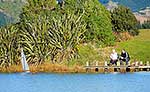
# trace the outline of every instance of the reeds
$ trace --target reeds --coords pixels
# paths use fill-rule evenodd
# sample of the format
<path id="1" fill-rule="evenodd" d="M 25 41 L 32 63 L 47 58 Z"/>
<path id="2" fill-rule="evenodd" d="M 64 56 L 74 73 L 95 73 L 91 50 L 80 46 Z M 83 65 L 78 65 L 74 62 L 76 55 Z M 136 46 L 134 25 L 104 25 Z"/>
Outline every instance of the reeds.
<path id="1" fill-rule="evenodd" d="M 44 63 L 45 64 L 37 65 L 38 66 L 33 65 L 29 65 L 30 69 L 30 72 L 33 73 L 45 72 L 46 73 L 86 73 L 86 71 L 83 67 L 79 66 L 75 66 L 69 67 L 65 65 L 58 64 Z M 23 72 L 22 67 L 21 65 L 11 65 L 13 66 L 5 67 L 0 67 L 0 72 L 3 73 L 14 73 Z"/>
<path id="2" fill-rule="evenodd" d="M 23 71 L 22 68 L 22 66 L 20 65 L 11 65 L 13 66 L 5 67 L 0 67 L 0 72 L 3 73 L 18 73 Z"/>

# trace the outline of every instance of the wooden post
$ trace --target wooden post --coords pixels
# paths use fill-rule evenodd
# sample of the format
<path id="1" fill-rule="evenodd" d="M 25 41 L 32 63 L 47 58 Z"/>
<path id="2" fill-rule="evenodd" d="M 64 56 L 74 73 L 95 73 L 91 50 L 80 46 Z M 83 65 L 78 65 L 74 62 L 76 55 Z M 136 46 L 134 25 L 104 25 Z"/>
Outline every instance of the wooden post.
<path id="1" fill-rule="evenodd" d="M 90 71 L 89 70 L 89 62 L 86 62 L 86 72 Z"/>
<path id="2" fill-rule="evenodd" d="M 146 66 L 149 66 L 150 65 L 148 60 L 146 63 Z"/>
<path id="3" fill-rule="evenodd" d="M 120 66 L 120 62 L 117 62 L 117 67 L 118 65 L 117 72 L 120 72 L 120 68 L 121 70 Z"/>
<path id="4" fill-rule="evenodd" d="M 140 66 L 143 66 L 143 62 L 141 60 L 140 62 Z"/>
<path id="5" fill-rule="evenodd" d="M 135 64 L 135 66 L 138 66 L 138 61 L 136 61 Z"/>
<path id="6" fill-rule="evenodd" d="M 89 66 L 89 62 L 86 62 L 86 66 Z"/>
<path id="7" fill-rule="evenodd" d="M 146 63 L 146 66 L 149 66 L 150 65 L 148 60 Z M 148 69 L 147 67 L 147 71 L 150 71 L 149 67 Z"/>
<path id="8" fill-rule="evenodd" d="M 141 60 L 139 65 L 142 66 L 143 66 L 143 62 Z M 140 67 L 140 71 L 143 71 L 142 67 L 141 69 Z"/>
<path id="9" fill-rule="evenodd" d="M 135 64 L 135 71 L 138 72 L 138 68 L 139 64 L 138 66 L 138 61 L 136 61 Z"/>
<path id="10" fill-rule="evenodd" d="M 117 66 L 120 66 L 120 62 L 117 62 Z"/>
<path id="11" fill-rule="evenodd" d="M 128 66 L 132 65 L 130 61 L 128 62 Z"/>
<path id="12" fill-rule="evenodd" d="M 96 61 L 96 65 L 95 72 L 98 72 L 99 71 L 98 66 L 98 61 Z"/>
<path id="13" fill-rule="evenodd" d="M 96 66 L 98 66 L 98 61 L 96 61 Z"/>
<path id="14" fill-rule="evenodd" d="M 106 60 L 104 63 L 104 71 L 105 73 L 108 72 L 108 65 Z"/>
<path id="15" fill-rule="evenodd" d="M 108 66 L 107 61 L 105 61 L 104 66 Z"/>

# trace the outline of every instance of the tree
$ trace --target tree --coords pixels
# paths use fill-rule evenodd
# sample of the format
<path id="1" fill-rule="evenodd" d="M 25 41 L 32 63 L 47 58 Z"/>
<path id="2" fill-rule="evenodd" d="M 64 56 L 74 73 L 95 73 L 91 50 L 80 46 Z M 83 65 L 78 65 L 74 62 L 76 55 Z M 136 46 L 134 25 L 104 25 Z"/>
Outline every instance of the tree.
<path id="1" fill-rule="evenodd" d="M 150 20 L 146 21 L 141 25 L 143 29 L 150 29 L 150 21 L 148 21 Z"/>
<path id="2" fill-rule="evenodd" d="M 113 18 L 111 18 L 113 26 L 113 31 L 116 32 L 124 32 L 125 31 L 131 33 L 133 35 L 137 35 L 138 33 L 136 26 L 138 22 L 137 21 L 134 15 L 129 8 L 127 8 L 123 6 L 118 6 L 118 8 L 115 8 L 111 13 L 111 17 Z"/>
<path id="3" fill-rule="evenodd" d="M 114 37 L 112 33 L 112 26 L 110 18 L 110 14 L 105 8 L 105 7 L 100 4 L 98 0 L 86 0 L 83 5 L 84 5 L 85 10 L 86 12 L 84 18 L 87 23 L 87 29 L 88 31 L 86 33 L 86 39 L 92 41 L 94 40 L 92 39 L 96 40 L 96 41 L 106 45 L 110 45 L 113 44 L 114 40 Z"/>

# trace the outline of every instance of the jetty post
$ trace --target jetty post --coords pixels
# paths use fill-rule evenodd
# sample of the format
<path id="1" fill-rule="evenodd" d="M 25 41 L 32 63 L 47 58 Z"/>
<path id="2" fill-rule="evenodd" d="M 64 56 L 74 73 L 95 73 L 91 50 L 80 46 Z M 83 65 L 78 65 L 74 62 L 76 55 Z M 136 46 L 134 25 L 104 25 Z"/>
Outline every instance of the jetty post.
<path id="1" fill-rule="evenodd" d="M 115 72 L 120 72 L 121 68 L 120 66 L 120 62 L 117 62 L 117 66 L 115 70 L 117 71 Z"/>
<path id="2" fill-rule="evenodd" d="M 141 60 L 139 64 L 141 66 L 143 66 L 143 62 Z M 139 70 L 142 71 L 144 71 L 142 70 L 144 69 L 139 67 Z"/>
<path id="3" fill-rule="evenodd" d="M 89 67 L 90 65 L 88 61 L 86 63 L 86 73 L 87 71 L 88 73 L 90 68 Z"/>
<path id="4" fill-rule="evenodd" d="M 107 73 L 108 71 L 108 64 L 106 60 L 104 63 L 104 72 Z"/>
<path id="5" fill-rule="evenodd" d="M 139 62 L 137 60 L 135 63 L 135 72 L 138 72 L 139 70 Z"/>
<path id="6" fill-rule="evenodd" d="M 147 66 L 150 66 L 149 61 L 147 61 L 146 63 L 146 67 Z M 148 71 L 150 71 L 150 67 L 148 67 L 147 70 Z"/>
<path id="7" fill-rule="evenodd" d="M 94 62 L 96 63 L 95 66 L 96 64 L 95 72 L 98 72 L 99 70 L 98 65 L 98 61 Z"/>

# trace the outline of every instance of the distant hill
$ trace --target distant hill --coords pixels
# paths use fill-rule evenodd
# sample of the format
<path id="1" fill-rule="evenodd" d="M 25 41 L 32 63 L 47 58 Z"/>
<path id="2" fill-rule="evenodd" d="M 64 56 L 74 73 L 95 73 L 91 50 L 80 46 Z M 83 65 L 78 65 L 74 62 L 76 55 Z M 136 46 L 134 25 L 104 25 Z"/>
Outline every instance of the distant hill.
<path id="1" fill-rule="evenodd" d="M 2 12 L 0 12 L 0 26 L 6 25 L 14 21 L 13 20 L 10 16 L 9 16 L 5 14 Z"/>
<path id="2" fill-rule="evenodd" d="M 113 2 L 117 2 L 121 5 L 122 5 L 129 7 L 132 11 L 136 12 L 134 11 L 139 11 L 141 9 L 146 7 L 150 7 L 150 0 L 112 0 Z M 103 4 L 107 4 L 109 0 L 98 0 Z"/>
<path id="3" fill-rule="evenodd" d="M 1 9 L 0 14 L 0 26 L 7 24 L 11 22 L 12 23 L 13 22 L 14 23 L 18 21 L 19 21 L 19 14 L 21 13 L 22 7 L 24 4 L 24 0 L 0 0 L 0 11 Z"/>

